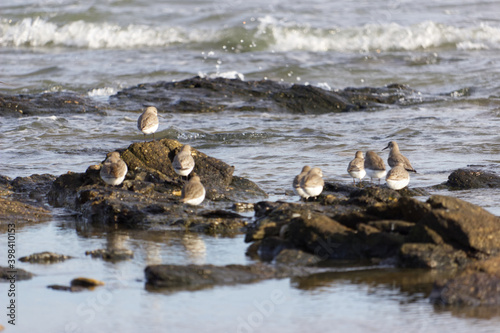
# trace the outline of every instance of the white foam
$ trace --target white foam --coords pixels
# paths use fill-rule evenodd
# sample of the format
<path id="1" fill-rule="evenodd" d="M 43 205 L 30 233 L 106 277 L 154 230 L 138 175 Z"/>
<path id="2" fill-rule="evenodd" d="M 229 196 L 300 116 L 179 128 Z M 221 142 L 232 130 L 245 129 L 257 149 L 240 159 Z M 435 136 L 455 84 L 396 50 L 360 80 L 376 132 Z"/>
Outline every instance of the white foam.
<path id="1" fill-rule="evenodd" d="M 218 72 L 209 74 L 200 72 L 197 74 L 202 78 L 218 78 L 233 79 L 237 79 L 244 80 L 244 74 L 240 73 L 236 71 L 228 71 L 226 72 Z"/>
<path id="2" fill-rule="evenodd" d="M 116 94 L 116 89 L 111 87 L 106 87 L 102 88 L 97 88 L 92 90 L 87 93 L 89 97 L 108 97 L 112 95 Z"/>
<path id="3" fill-rule="evenodd" d="M 334 28 L 328 30 L 302 25 L 295 25 L 275 20 L 269 17 L 263 17 L 260 21 L 257 35 L 266 35 L 268 39 L 274 40 L 274 45 L 270 46 L 273 50 L 280 51 L 303 50 L 321 52 L 329 51 L 348 52 L 356 52 L 427 49 L 443 47 L 470 48 L 500 48 L 500 28 L 490 26 L 484 23 L 470 27 L 456 27 L 428 21 L 409 26 L 403 26 L 395 23 L 381 24 L 370 24 L 362 26 Z"/>
<path id="4" fill-rule="evenodd" d="M 316 52 L 334 51 L 343 52 L 352 52 L 413 50 L 452 47 L 463 50 L 478 49 L 500 49 L 500 28 L 483 23 L 470 26 L 459 27 L 428 21 L 408 26 L 393 23 L 381 24 L 370 24 L 362 26 L 321 28 L 277 19 L 271 16 L 265 16 L 256 20 L 253 27 L 248 27 L 243 45 L 251 44 L 258 48 L 273 51 L 283 51 L 304 50 Z M 29 47 L 56 46 L 98 49 L 115 48 L 120 49 L 146 47 L 165 47 L 173 44 L 206 43 L 220 43 L 230 36 L 235 39 L 241 39 L 241 27 L 230 28 L 222 27 L 218 30 L 184 27 L 133 25 L 124 26 L 108 23 L 93 23 L 77 21 L 59 25 L 40 18 L 26 18 L 15 23 L 5 20 L 0 23 L 0 46 L 24 46 Z"/>
<path id="5" fill-rule="evenodd" d="M 14 24 L 3 22 L 0 26 L 0 45 L 5 46 L 25 46 L 38 47 L 55 45 L 58 46 L 75 47 L 95 49 L 106 48 L 131 48 L 149 46 L 166 46 L 176 43 L 186 42 L 186 37 L 184 32 L 181 28 L 168 27 L 158 28 L 142 25 L 131 25 L 124 27 L 115 24 L 103 23 L 99 24 L 80 21 L 73 22 L 60 26 L 39 18 L 34 19 L 26 18 Z M 203 34 L 192 34 L 190 38 L 199 39 L 203 39 Z"/>

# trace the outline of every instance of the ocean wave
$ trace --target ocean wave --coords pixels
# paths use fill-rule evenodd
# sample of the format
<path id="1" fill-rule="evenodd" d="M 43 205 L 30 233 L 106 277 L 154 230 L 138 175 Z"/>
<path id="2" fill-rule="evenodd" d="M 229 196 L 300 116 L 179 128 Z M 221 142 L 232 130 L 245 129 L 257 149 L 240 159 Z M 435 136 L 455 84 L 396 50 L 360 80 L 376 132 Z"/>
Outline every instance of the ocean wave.
<path id="1" fill-rule="evenodd" d="M 337 27 L 329 29 L 317 28 L 292 22 L 285 22 L 270 16 L 265 16 L 246 26 L 224 27 L 219 30 L 173 27 L 155 27 L 144 25 L 132 25 L 124 26 L 108 23 L 92 23 L 77 21 L 59 25 L 40 18 L 27 18 L 14 23 L 4 20 L 0 25 L 0 46 L 33 47 L 71 47 L 95 49 L 122 49 L 146 47 L 166 47 L 175 44 L 201 44 L 200 48 L 209 47 L 229 52 L 248 52 L 259 50 L 278 51 L 282 52 L 298 50 L 317 52 L 333 51 L 344 52 L 397 51 L 426 50 L 440 48 L 455 48 L 461 50 L 500 49 L 500 28 L 481 23 L 475 26 L 463 27 L 452 26 L 429 21 L 409 26 L 405 26 L 394 23 L 380 24 L 371 24 L 349 27 Z"/>

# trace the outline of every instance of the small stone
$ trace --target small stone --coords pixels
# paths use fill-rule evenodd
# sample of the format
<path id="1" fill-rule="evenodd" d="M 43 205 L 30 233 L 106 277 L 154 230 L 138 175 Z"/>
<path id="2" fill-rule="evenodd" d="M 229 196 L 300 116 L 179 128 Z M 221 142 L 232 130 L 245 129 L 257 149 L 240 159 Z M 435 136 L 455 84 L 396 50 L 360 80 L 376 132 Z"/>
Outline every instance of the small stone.
<path id="1" fill-rule="evenodd" d="M 104 285 L 104 282 L 95 279 L 82 277 L 74 278 L 71 282 L 71 287 L 78 287 L 91 288 Z"/>
<path id="2" fill-rule="evenodd" d="M 24 262 L 36 263 L 51 264 L 53 263 L 65 261 L 66 259 L 70 259 L 74 257 L 55 253 L 46 251 L 42 252 L 36 253 L 26 256 L 19 258 L 19 261 Z"/>
<path id="3" fill-rule="evenodd" d="M 108 261 L 116 261 L 132 259 L 133 257 L 133 253 L 131 250 L 125 249 L 110 249 L 112 250 L 104 249 L 96 249 L 98 250 L 86 251 L 85 254 L 87 255 L 91 255 L 93 259 L 94 258 L 101 258 Z"/>

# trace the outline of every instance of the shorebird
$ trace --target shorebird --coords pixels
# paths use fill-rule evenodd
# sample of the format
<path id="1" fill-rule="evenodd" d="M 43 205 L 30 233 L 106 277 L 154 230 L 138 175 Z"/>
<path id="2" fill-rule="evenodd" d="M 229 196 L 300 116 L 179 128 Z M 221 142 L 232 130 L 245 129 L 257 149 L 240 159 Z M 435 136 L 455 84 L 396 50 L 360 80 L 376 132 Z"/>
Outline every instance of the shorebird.
<path id="1" fill-rule="evenodd" d="M 154 134 L 158 128 L 159 123 L 157 115 L 157 110 L 155 106 L 151 106 L 146 108 L 146 110 L 142 113 L 138 119 L 137 126 L 140 131 L 144 134 L 145 140 L 147 134 L 153 134 L 153 139 L 155 141 Z"/>
<path id="2" fill-rule="evenodd" d="M 121 158 L 119 153 L 115 151 L 108 154 L 106 159 L 100 171 L 100 177 L 106 184 L 111 185 L 120 185 L 123 181 L 127 173 L 128 169 L 126 164 Z"/>
<path id="3" fill-rule="evenodd" d="M 310 197 L 316 197 L 320 195 L 323 189 L 324 185 L 324 181 L 322 178 L 323 174 L 320 168 L 314 167 L 303 177 L 300 183 L 300 186 L 305 194 L 304 198 L 307 199 Z"/>
<path id="4" fill-rule="evenodd" d="M 305 176 L 311 169 L 311 167 L 306 165 L 306 166 L 303 167 L 301 172 L 298 176 L 297 174 L 293 180 L 293 188 L 294 192 L 300 196 L 302 198 L 304 198 L 306 195 L 303 190 L 300 186 L 301 181 Z"/>
<path id="5" fill-rule="evenodd" d="M 407 186 L 410 180 L 410 176 L 407 170 L 406 170 L 403 162 L 400 161 L 387 173 L 386 180 L 388 187 L 395 190 L 399 190 Z"/>
<path id="6" fill-rule="evenodd" d="M 388 161 L 389 166 L 392 167 L 397 166 L 398 162 L 402 162 L 405 169 L 408 171 L 412 172 L 417 173 L 417 172 L 412 166 L 409 160 L 405 156 L 400 153 L 398 144 L 394 141 L 392 141 L 382 150 L 388 149 L 389 147 L 390 151 L 389 156 L 387 161 Z"/>
<path id="7" fill-rule="evenodd" d="M 195 166 L 195 162 L 191 154 L 191 145 L 184 145 L 174 158 L 172 165 L 175 172 L 181 176 L 188 176 L 191 172 Z"/>
<path id="8" fill-rule="evenodd" d="M 365 177 L 366 175 L 366 171 L 364 167 L 364 157 L 362 151 L 357 151 L 353 160 L 351 160 L 348 166 L 347 170 L 353 179 L 354 184 L 356 184 L 355 179 L 359 179 L 360 184 L 361 183 L 361 179 Z"/>
<path id="9" fill-rule="evenodd" d="M 380 184 L 380 179 L 384 177 L 385 176 L 387 172 L 384 163 L 383 159 L 374 152 L 372 151 L 368 151 L 365 158 L 364 165 L 365 171 L 370 178 L 372 182 L 374 178 L 378 178 Z"/>
<path id="10" fill-rule="evenodd" d="M 195 174 L 193 174 L 192 178 L 185 184 L 182 190 L 181 197 L 181 202 L 191 205 L 198 205 L 202 203 L 205 197 L 206 191 L 200 180 L 200 177 Z"/>

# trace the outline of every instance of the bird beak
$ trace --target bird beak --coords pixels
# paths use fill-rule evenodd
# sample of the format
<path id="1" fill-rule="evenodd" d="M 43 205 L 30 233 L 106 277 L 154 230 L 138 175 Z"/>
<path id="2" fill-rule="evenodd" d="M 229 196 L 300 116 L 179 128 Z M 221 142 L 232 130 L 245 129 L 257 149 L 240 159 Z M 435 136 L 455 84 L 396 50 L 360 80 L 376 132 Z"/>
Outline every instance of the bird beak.
<path id="1" fill-rule="evenodd" d="M 386 147 L 382 149 L 382 151 L 389 148 L 389 145 L 387 146 Z"/>

